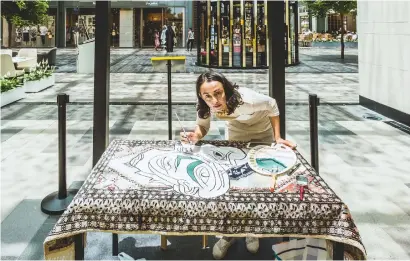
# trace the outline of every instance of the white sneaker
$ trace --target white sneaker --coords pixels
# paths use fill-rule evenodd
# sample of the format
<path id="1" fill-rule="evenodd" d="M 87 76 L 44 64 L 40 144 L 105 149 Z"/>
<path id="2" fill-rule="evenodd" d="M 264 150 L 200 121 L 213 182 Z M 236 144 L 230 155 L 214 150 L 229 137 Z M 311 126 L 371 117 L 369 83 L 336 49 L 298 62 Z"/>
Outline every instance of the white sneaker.
<path id="1" fill-rule="evenodd" d="M 259 238 L 253 237 L 246 237 L 246 245 L 247 249 L 249 252 L 254 254 L 258 252 L 259 246 Z"/>
<path id="2" fill-rule="evenodd" d="M 223 237 L 214 245 L 213 250 L 213 257 L 216 259 L 222 259 L 226 254 L 230 246 L 235 242 L 235 238 L 229 238 Z"/>

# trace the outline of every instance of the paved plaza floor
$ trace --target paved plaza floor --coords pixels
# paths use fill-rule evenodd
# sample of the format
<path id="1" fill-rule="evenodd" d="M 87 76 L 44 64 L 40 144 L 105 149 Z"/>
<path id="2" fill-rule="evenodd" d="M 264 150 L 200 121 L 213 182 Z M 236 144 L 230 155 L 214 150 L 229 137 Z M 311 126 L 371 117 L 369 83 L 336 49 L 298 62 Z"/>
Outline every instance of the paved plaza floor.
<path id="1" fill-rule="evenodd" d="M 319 144 L 320 174 L 349 207 L 361 234 L 369 259 L 410 259 L 410 154 L 410 129 L 358 105 L 358 77 L 357 50 L 347 50 L 347 61 L 341 62 L 338 50 L 301 49 L 301 65 L 286 68 L 286 110 L 287 138 L 295 142 L 303 155 L 309 160 L 309 132 L 308 93 L 317 93 L 323 103 L 319 108 Z M 93 75 L 75 74 L 75 52 L 72 48 L 58 51 L 58 67 L 55 86 L 10 105 L 1 108 L 1 259 L 43 259 L 42 243 L 58 218 L 43 214 L 40 210 L 41 199 L 57 189 L 58 160 L 57 107 L 55 103 L 57 93 L 64 92 L 70 95 L 70 101 L 75 101 L 67 107 L 67 185 L 78 188 L 90 172 L 92 163 Z M 147 63 L 148 56 L 153 50 L 112 50 L 112 65 L 110 99 L 110 138 L 139 139 L 167 139 L 167 106 L 148 105 L 153 100 L 166 100 L 166 74 L 154 73 Z M 164 252 L 159 249 L 159 235 L 120 235 L 120 249 L 135 258 L 158 259 L 212 259 L 211 249 L 201 250 L 199 237 L 171 237 L 169 250 Z M 176 54 L 189 55 L 187 73 L 174 73 L 172 79 L 173 97 L 175 101 L 195 101 L 194 84 L 196 77 L 205 69 L 194 65 L 195 55 L 179 49 Z M 268 93 L 268 78 L 266 70 L 222 70 L 227 77 L 241 86 L 245 86 L 263 93 Z M 86 259 L 111 259 L 111 234 L 89 233 L 87 237 Z M 256 256 L 246 252 L 244 241 L 239 241 L 228 254 L 227 259 L 272 259 L 271 239 L 262 239 L 260 252 Z M 174 105 L 173 110 L 177 112 L 186 128 L 193 128 L 195 123 L 195 105 Z M 212 123 L 208 139 L 223 139 L 225 122 L 217 121 Z M 177 119 L 173 117 L 173 132 L 176 137 L 180 133 Z M 365 119 L 366 115 L 379 116 L 379 120 Z M 136 105 L 134 101 L 144 101 L 146 105 Z M 211 247 L 217 239 L 210 237 Z"/>

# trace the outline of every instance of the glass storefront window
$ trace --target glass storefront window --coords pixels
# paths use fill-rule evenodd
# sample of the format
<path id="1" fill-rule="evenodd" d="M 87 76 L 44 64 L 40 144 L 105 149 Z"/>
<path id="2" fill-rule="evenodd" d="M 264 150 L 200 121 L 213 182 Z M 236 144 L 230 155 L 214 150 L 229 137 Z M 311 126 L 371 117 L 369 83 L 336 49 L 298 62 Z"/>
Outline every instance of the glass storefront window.
<path id="1" fill-rule="evenodd" d="M 241 2 L 239 1 L 234 1 L 233 4 L 233 30 L 232 34 L 233 44 L 233 66 L 236 67 L 241 67 L 242 65 L 242 29 L 243 20 L 241 20 L 242 16 L 241 15 Z"/>
<path id="2" fill-rule="evenodd" d="M 44 47 L 55 47 L 56 15 L 56 8 L 48 8 L 48 15 L 43 24 L 34 25 L 34 24 L 27 25 L 21 26 L 12 25 L 9 27 L 7 22 L 4 18 L 5 25 L 3 28 L 3 34 L 2 38 L 4 42 L 2 43 L 6 46 L 9 46 L 9 39 L 10 41 L 10 47 L 33 47 L 37 48 Z M 11 31 L 8 31 L 10 27 Z M 4 37 L 5 34 L 8 37 Z"/>
<path id="3" fill-rule="evenodd" d="M 221 0 L 220 5 L 220 22 L 221 26 L 220 30 L 221 34 L 221 45 L 220 50 L 222 53 L 222 66 L 229 66 L 229 60 L 231 50 L 230 46 L 231 42 L 230 33 L 230 3 L 228 2 L 222 2 Z"/>
<path id="4" fill-rule="evenodd" d="M 244 13 L 245 17 L 244 26 L 245 30 L 244 31 L 245 51 L 246 57 L 245 59 L 246 63 L 246 67 L 252 67 L 253 65 L 253 55 L 254 49 L 253 45 L 254 39 L 254 28 L 253 7 L 253 1 L 245 1 Z"/>
<path id="5" fill-rule="evenodd" d="M 199 2 L 197 6 L 197 24 L 199 24 L 199 41 L 200 51 L 198 54 L 198 64 L 206 66 L 217 67 L 251 68 L 268 66 L 267 54 L 269 41 L 267 35 L 268 30 L 267 25 L 267 1 L 260 0 L 254 1 L 250 0 L 236 1 L 221 1 L 209 0 Z M 285 61 L 286 65 L 291 65 L 296 63 L 296 44 L 295 29 L 296 13 L 297 3 L 285 0 L 285 14 L 284 18 L 285 34 L 285 46 L 286 56 Z"/>
<path id="6" fill-rule="evenodd" d="M 266 34 L 265 13 L 265 6 L 264 1 L 258 1 L 257 4 L 257 66 L 266 66 L 267 64 L 266 55 L 267 43 L 266 38 Z"/>
<path id="7" fill-rule="evenodd" d="M 184 14 L 185 10 L 184 7 L 168 7 L 170 8 L 166 8 L 165 12 L 166 14 L 165 21 L 164 21 L 166 25 L 171 25 L 174 30 L 175 34 L 174 45 L 176 47 L 184 47 L 185 45 L 185 29 L 184 25 L 185 19 Z"/>

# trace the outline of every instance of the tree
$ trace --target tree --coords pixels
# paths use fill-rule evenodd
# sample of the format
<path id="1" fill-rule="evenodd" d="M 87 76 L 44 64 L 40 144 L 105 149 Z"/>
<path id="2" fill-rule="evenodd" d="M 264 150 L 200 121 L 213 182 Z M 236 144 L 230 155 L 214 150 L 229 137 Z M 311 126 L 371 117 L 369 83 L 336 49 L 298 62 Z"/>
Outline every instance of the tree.
<path id="1" fill-rule="evenodd" d="M 344 19 L 346 15 L 351 14 L 356 14 L 357 6 L 357 0 L 331 1 L 317 0 L 312 1 L 310 0 L 306 0 L 304 1 L 308 8 L 308 13 L 313 16 L 320 17 L 324 17 L 328 14 L 333 12 L 339 14 L 342 22 L 341 35 L 341 59 L 344 59 Z"/>
<path id="2" fill-rule="evenodd" d="M 17 26 L 32 25 L 43 24 L 47 18 L 47 14 L 49 6 L 47 0 L 36 0 L 32 1 L 28 0 L 27 1 L 21 0 L 15 0 L 13 1 L 1 1 L 1 5 L 2 15 L 8 22 Z"/>

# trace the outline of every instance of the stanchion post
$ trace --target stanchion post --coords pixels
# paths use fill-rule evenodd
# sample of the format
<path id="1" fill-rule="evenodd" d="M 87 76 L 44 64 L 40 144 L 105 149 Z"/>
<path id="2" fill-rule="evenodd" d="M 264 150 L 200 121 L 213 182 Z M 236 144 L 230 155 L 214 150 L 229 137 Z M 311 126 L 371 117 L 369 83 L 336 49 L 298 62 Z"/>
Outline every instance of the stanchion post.
<path id="1" fill-rule="evenodd" d="M 67 197 L 66 178 L 66 106 L 69 101 L 69 96 L 65 94 L 61 94 L 57 96 L 58 112 L 58 137 L 59 145 L 58 143 L 59 159 L 59 181 L 58 199 L 62 199 Z"/>
<path id="2" fill-rule="evenodd" d="M 318 174 L 319 174 L 319 159 L 318 150 L 319 152 L 318 145 L 318 120 L 317 107 L 319 104 L 319 99 L 316 94 L 309 94 L 309 106 L 310 128 L 310 140 L 311 160 L 311 164 Z"/>
<path id="3" fill-rule="evenodd" d="M 50 194 L 43 199 L 41 203 L 41 210 L 45 213 L 51 215 L 59 215 L 63 213 L 71 202 L 76 194 L 77 194 L 78 190 L 74 189 L 67 190 L 66 185 L 66 106 L 69 101 L 69 96 L 65 94 L 60 94 L 57 96 L 58 112 L 58 142 L 59 140 L 58 149 L 59 172 L 58 175 L 58 191 Z"/>
<path id="4" fill-rule="evenodd" d="M 171 61 L 169 58 L 167 61 L 167 70 L 168 88 L 168 139 L 171 140 L 172 140 L 172 105 L 171 86 L 171 68 L 172 66 Z"/>

